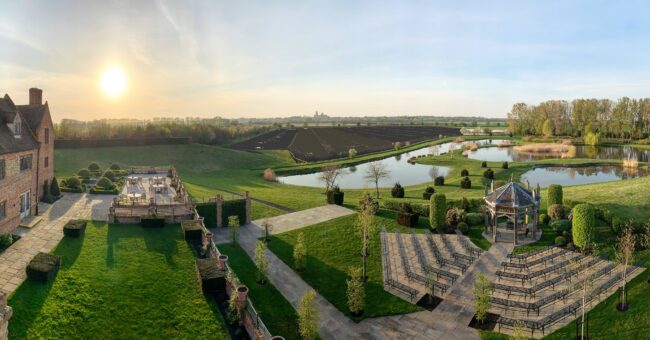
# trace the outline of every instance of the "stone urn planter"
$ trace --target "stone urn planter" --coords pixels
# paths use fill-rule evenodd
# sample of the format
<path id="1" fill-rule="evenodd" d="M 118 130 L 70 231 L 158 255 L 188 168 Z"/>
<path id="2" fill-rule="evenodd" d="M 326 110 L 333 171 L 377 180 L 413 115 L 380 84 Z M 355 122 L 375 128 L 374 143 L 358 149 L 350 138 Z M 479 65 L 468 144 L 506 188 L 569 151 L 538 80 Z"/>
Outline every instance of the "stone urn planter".
<path id="1" fill-rule="evenodd" d="M 285 340 L 285 338 L 281 336 L 277 335 L 275 336 L 273 336 L 269 339 L 272 340 Z"/>
<path id="2" fill-rule="evenodd" d="M 228 256 L 226 255 L 219 255 L 218 258 L 220 265 L 220 269 L 225 271 L 227 267 Z"/>
<path id="3" fill-rule="evenodd" d="M 239 301 L 246 301 L 247 295 L 249 290 L 247 286 L 242 285 L 237 288 L 237 293 Z"/>

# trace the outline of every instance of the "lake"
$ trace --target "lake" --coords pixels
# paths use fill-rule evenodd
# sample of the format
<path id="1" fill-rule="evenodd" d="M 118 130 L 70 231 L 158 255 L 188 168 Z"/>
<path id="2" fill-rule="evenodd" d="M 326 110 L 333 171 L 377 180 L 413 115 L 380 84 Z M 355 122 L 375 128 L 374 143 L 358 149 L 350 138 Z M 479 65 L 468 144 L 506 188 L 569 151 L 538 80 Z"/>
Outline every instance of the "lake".
<path id="1" fill-rule="evenodd" d="M 596 146 L 577 145 L 575 158 L 604 159 L 610 159 L 621 160 L 630 158 L 635 159 L 641 162 L 647 162 L 650 158 L 650 150 L 641 149 L 628 146 L 617 147 L 607 146 Z M 500 148 L 496 147 L 489 147 L 481 148 L 475 151 L 470 151 L 466 157 L 477 160 L 495 162 L 524 162 L 545 159 L 558 159 L 559 157 L 551 155 L 542 155 L 520 154 L 511 147 Z"/>
<path id="2" fill-rule="evenodd" d="M 566 166 L 556 167 L 538 167 L 522 174 L 520 181 L 524 183 L 528 182 L 532 187 L 538 184 L 544 188 L 551 184 L 570 185 L 589 184 L 635 178 L 648 175 L 648 169 L 633 169 L 627 168 L 617 165 L 596 165 L 594 166 L 588 166 L 570 167 Z"/>

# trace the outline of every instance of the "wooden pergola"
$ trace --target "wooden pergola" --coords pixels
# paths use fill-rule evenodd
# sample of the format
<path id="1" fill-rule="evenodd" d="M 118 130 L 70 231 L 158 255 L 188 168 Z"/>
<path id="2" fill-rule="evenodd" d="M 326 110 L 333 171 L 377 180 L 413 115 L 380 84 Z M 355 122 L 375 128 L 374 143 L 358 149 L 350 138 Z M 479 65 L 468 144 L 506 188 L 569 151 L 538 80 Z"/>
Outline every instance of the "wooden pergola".
<path id="1" fill-rule="evenodd" d="M 527 189 L 511 180 L 510 182 L 505 185 L 495 189 L 493 180 L 489 194 L 487 186 L 484 198 L 486 217 L 486 233 L 490 233 L 494 243 L 499 241 L 499 227 L 498 219 L 501 217 L 506 217 L 507 221 L 504 226 L 506 231 L 512 227 L 512 242 L 517 246 L 517 238 L 520 231 L 524 232 L 526 237 L 531 231 L 533 239 L 539 230 L 540 192 L 539 184 L 534 190 Z"/>

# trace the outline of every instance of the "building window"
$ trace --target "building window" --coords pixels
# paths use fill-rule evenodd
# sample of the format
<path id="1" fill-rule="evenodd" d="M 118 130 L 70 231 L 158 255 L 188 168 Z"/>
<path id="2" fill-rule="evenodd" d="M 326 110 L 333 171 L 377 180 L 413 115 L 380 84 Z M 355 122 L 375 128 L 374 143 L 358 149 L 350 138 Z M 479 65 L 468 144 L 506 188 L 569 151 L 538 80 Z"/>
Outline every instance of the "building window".
<path id="1" fill-rule="evenodd" d="M 21 122 L 18 118 L 15 122 L 14 127 L 14 136 L 16 137 L 20 137 L 21 135 L 22 129 Z"/>
<path id="2" fill-rule="evenodd" d="M 3 159 L 1 160 L 0 161 L 0 180 L 4 179 L 5 177 L 5 160 Z"/>
<path id="3" fill-rule="evenodd" d="M 20 159 L 20 171 L 26 171 L 32 169 L 32 155 L 28 155 L 26 156 L 22 156 Z"/>
<path id="4" fill-rule="evenodd" d="M 44 140 L 45 144 L 49 144 L 49 128 L 45 128 L 44 132 L 45 138 L 44 136 L 45 142 Z"/>
<path id="5" fill-rule="evenodd" d="M 46 169 L 49 165 L 49 157 L 45 157 L 44 162 L 44 166 Z"/>
<path id="6" fill-rule="evenodd" d="M 0 220 L 3 220 L 6 216 L 6 201 L 2 201 L 4 202 L 0 202 Z"/>

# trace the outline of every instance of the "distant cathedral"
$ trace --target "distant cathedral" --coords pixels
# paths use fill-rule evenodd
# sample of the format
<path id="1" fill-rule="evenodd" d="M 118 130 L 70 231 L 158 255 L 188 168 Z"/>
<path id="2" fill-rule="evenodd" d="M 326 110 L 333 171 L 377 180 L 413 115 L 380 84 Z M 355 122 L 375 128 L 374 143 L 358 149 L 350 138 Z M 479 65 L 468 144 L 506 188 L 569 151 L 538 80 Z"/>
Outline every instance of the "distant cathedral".
<path id="1" fill-rule="evenodd" d="M 322 118 L 328 118 L 330 117 L 325 114 L 321 112 L 320 115 L 318 111 L 316 111 L 314 117 L 315 118 L 317 119 Z"/>

